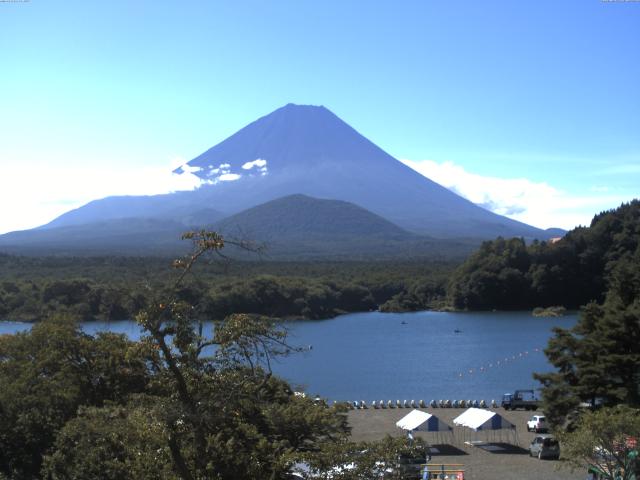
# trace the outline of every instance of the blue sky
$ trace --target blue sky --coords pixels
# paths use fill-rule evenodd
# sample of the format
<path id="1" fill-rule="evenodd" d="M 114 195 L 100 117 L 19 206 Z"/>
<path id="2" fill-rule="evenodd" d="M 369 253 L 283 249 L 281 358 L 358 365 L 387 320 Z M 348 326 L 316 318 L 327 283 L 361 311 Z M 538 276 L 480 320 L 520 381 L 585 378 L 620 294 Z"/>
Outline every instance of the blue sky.
<path id="1" fill-rule="evenodd" d="M 110 194 L 149 194 L 194 186 L 185 180 L 170 177 L 171 167 L 197 155 L 255 119 L 289 102 L 325 105 L 393 156 L 479 204 L 541 227 L 587 224 L 594 213 L 639 196 L 640 170 L 640 2 L 584 0 L 514 2 L 506 1 L 225 1 L 113 1 L 105 2 L 34 0 L 22 3 L 0 3 L 0 202 L 18 206 L 0 215 L 0 232 L 36 226 L 69 209 Z"/>

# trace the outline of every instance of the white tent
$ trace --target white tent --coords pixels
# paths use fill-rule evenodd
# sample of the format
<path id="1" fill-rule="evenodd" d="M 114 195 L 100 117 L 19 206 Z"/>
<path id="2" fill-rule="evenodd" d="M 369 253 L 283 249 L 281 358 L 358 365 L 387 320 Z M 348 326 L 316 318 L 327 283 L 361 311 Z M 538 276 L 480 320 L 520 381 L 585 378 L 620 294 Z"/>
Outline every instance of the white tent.
<path id="1" fill-rule="evenodd" d="M 515 425 L 506 420 L 498 413 L 488 410 L 476 408 L 469 408 L 464 412 L 453 420 L 454 425 L 458 427 L 463 427 L 463 441 L 464 439 L 464 432 L 467 428 L 476 432 L 493 432 L 493 440 L 497 440 L 495 436 L 496 431 L 502 431 L 506 430 L 513 435 L 513 441 L 517 444 L 517 434 Z M 486 442 L 477 439 L 466 443 L 473 444 L 481 444 Z"/>
<path id="2" fill-rule="evenodd" d="M 475 431 L 480 431 L 506 429 L 515 429 L 515 426 L 506 420 L 501 416 L 498 413 L 488 410 L 476 408 L 470 408 L 453 420 L 454 425 L 470 428 Z"/>
<path id="3" fill-rule="evenodd" d="M 415 409 L 412 411 L 397 422 L 396 421 L 396 426 L 405 430 L 414 431 L 436 432 L 441 431 L 450 431 L 453 429 L 448 425 L 441 421 L 434 415 Z"/>

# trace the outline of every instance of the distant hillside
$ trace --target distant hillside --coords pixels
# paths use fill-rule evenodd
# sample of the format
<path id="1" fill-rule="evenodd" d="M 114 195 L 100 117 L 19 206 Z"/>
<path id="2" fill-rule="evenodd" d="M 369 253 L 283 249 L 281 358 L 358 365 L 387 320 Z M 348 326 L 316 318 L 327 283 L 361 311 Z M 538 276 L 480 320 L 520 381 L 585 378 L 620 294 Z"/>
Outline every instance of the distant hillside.
<path id="1" fill-rule="evenodd" d="M 480 309 L 518 309 L 562 305 L 569 308 L 576 308 L 593 300 L 601 302 L 611 281 L 624 282 L 621 270 L 640 267 L 640 201 L 635 200 L 616 209 L 595 216 L 589 227 L 580 227 L 571 231 L 555 243 L 537 242 L 527 245 L 520 239 L 499 239 L 485 243 L 458 268 L 452 277 L 448 292 L 450 302 L 457 308 Z"/>
<path id="2" fill-rule="evenodd" d="M 352 203 L 336 200 L 318 199 L 299 194 L 280 198 L 246 210 L 215 223 L 216 229 L 226 233 L 243 232 L 260 239 L 272 241 L 284 241 L 293 239 L 302 241 L 316 239 L 327 240 L 338 237 L 345 238 L 372 236 L 391 240 L 412 238 L 416 236 L 375 214 Z"/>
<path id="3" fill-rule="evenodd" d="M 91 223 L 53 228 L 13 232 L 0 236 L 0 251 L 5 252 L 32 255 L 59 255 L 80 256 L 107 254 L 138 255 L 163 255 L 184 252 L 188 245 L 179 240 L 182 233 L 189 228 L 183 223 L 174 221 L 143 218 L 123 218 Z"/>
<path id="4" fill-rule="evenodd" d="M 436 238 L 463 238 L 490 239 L 498 236 L 549 239 L 550 233 L 483 209 L 419 174 L 391 156 L 324 107 L 289 104 L 253 122 L 176 170 L 177 174 L 194 170 L 205 184 L 194 191 L 144 197 L 111 197 L 94 201 L 78 209 L 68 212 L 41 228 L 51 228 L 86 224 L 127 217 L 176 220 L 176 213 L 212 207 L 227 216 L 284 196 L 301 193 L 312 197 L 347 201 L 358 205 L 409 231 Z"/>
<path id="5" fill-rule="evenodd" d="M 32 255 L 95 255 L 108 254 L 131 255 L 174 255 L 185 251 L 188 247 L 187 243 L 180 240 L 182 233 L 192 229 L 198 229 L 205 225 L 210 225 L 222 218 L 222 214 L 216 210 L 208 208 L 199 209 L 192 212 L 183 208 L 175 208 L 167 213 L 167 218 L 135 216 L 112 218 L 106 214 L 106 220 L 102 220 L 65 226 L 45 226 L 37 229 L 13 232 L 0 236 L 0 252 L 16 253 Z M 153 215 L 154 212 L 134 208 L 131 213 Z"/>
<path id="6" fill-rule="evenodd" d="M 185 231 L 204 228 L 221 232 L 229 239 L 247 240 L 265 247 L 262 258 L 298 260 L 316 260 L 320 259 L 347 260 L 361 259 L 366 260 L 414 257 L 463 259 L 477 245 L 477 241 L 454 241 L 434 239 L 410 233 L 379 216 L 349 202 L 317 199 L 298 194 L 271 201 L 217 221 L 218 212 L 206 209 L 187 214 L 175 215 L 181 221 L 146 218 L 124 218 L 71 226 L 43 228 L 31 231 L 15 232 L 0 237 L 0 251 L 33 255 L 94 255 L 107 254 L 130 255 L 178 255 L 188 250 L 189 244 L 179 239 Z M 255 253 L 240 250 L 228 245 L 224 254 L 257 259 Z"/>
<path id="7" fill-rule="evenodd" d="M 437 240 L 410 233 L 377 215 L 349 202 L 334 200 L 318 199 L 298 194 L 283 197 L 249 209 L 215 223 L 212 227 L 226 236 L 265 243 L 267 255 L 279 258 L 345 258 L 400 257 L 410 255 L 425 257 L 462 257 L 471 251 L 472 244 L 468 242 L 456 242 Z"/>

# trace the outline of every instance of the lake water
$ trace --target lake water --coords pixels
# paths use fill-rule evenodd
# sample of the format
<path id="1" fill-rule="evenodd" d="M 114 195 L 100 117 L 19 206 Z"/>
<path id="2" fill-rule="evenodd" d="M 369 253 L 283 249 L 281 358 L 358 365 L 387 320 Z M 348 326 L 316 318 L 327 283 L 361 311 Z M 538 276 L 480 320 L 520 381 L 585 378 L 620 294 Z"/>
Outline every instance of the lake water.
<path id="1" fill-rule="evenodd" d="M 546 346 L 553 326 L 568 328 L 576 323 L 578 315 L 572 314 L 559 318 L 535 318 L 528 312 L 489 312 L 455 313 L 426 311 L 400 314 L 373 312 L 343 315 L 329 320 L 287 322 L 292 345 L 312 348 L 304 352 L 281 360 L 274 367 L 274 371 L 311 395 L 319 394 L 331 400 L 364 400 L 369 404 L 372 400 L 471 399 L 499 400 L 503 393 L 519 389 L 538 388 L 539 384 L 532 379 L 532 373 L 552 370 L 542 351 Z M 102 329 L 126 334 L 133 339 L 139 338 L 141 331 L 134 321 L 117 322 L 89 322 L 82 326 L 90 335 Z M 28 329 L 31 325 L 12 322 L 0 322 L 0 334 Z"/>

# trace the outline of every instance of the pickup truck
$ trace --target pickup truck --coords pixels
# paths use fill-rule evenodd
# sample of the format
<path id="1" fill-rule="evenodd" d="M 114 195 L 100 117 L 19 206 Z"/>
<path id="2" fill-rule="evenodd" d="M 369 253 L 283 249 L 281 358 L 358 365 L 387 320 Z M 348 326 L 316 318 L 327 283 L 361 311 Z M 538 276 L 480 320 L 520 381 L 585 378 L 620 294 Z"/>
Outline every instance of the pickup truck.
<path id="1" fill-rule="evenodd" d="M 534 390 L 517 390 L 513 393 L 507 393 L 503 395 L 501 406 L 506 410 L 522 408 L 526 410 L 535 410 L 539 408 L 540 404 L 539 400 L 535 396 Z"/>

